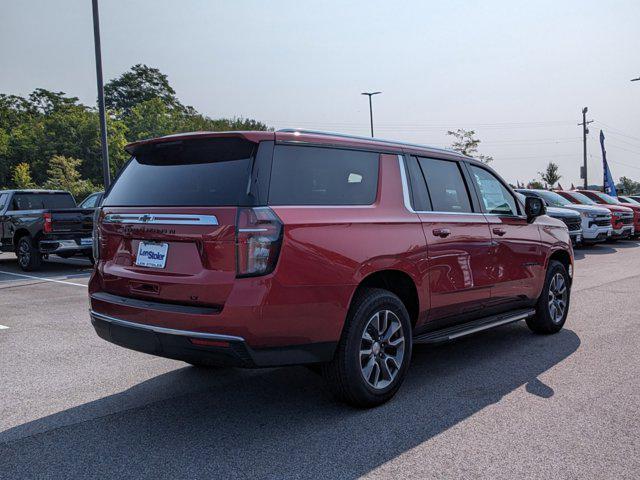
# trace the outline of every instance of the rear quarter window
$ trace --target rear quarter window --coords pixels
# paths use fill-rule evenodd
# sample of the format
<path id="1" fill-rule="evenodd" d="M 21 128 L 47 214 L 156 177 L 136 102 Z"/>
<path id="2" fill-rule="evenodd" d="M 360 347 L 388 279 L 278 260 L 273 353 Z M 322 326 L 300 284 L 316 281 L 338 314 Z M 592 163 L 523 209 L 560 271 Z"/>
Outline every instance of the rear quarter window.
<path id="1" fill-rule="evenodd" d="M 374 203 L 377 193 L 379 162 L 379 153 L 330 148 L 278 145 L 275 149 L 272 168 L 268 201 L 270 205 L 369 205 Z"/>

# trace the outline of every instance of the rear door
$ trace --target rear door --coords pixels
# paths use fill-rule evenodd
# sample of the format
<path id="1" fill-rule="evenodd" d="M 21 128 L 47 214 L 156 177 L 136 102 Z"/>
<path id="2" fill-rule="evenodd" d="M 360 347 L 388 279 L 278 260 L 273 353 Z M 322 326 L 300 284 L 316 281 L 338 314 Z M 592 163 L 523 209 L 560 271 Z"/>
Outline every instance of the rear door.
<path id="1" fill-rule="evenodd" d="M 482 315 L 482 308 L 490 299 L 491 278 L 487 275 L 491 237 L 487 221 L 472 200 L 460 164 L 456 161 L 417 157 L 409 157 L 408 169 L 411 177 L 413 199 L 423 204 L 418 213 L 421 220 L 428 247 L 429 289 L 431 300 L 430 320 L 442 324 L 464 321 Z"/>
<path id="2" fill-rule="evenodd" d="M 537 226 L 528 223 L 523 207 L 503 181 L 487 168 L 474 164 L 467 164 L 471 181 L 480 201 L 481 207 L 489 223 L 492 239 L 490 275 L 493 283 L 491 304 L 506 310 L 525 305 L 535 298 L 539 284 L 538 280 L 544 273 L 544 259 L 541 246 L 540 234 Z"/>
<path id="3" fill-rule="evenodd" d="M 99 224 L 100 264 L 103 270 L 104 291 L 115 295 L 194 305 L 218 307 L 224 304 L 236 276 L 236 218 L 239 206 L 256 204 L 266 192 L 263 181 L 257 181 L 252 174 L 260 170 L 267 172 L 273 149 L 273 142 L 254 143 L 238 137 L 219 137 L 155 144 L 139 149 L 127 165 L 103 200 Z"/>

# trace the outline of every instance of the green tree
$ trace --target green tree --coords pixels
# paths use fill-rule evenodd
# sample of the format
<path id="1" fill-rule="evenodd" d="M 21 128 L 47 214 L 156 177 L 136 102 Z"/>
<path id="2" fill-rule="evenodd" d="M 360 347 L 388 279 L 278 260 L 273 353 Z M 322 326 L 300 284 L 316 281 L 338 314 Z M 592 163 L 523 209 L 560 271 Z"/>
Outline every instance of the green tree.
<path id="1" fill-rule="evenodd" d="M 546 187 L 540 181 L 536 180 L 532 180 L 527 184 L 527 188 L 534 189 L 543 189 Z"/>
<path id="2" fill-rule="evenodd" d="M 34 109 L 44 114 L 49 114 L 65 108 L 77 107 L 79 105 L 79 101 L 77 97 L 67 97 L 64 92 L 53 92 L 42 88 L 38 88 L 29 95 L 30 109 Z"/>
<path id="3" fill-rule="evenodd" d="M 134 141 L 180 132 L 180 127 L 181 113 L 171 109 L 161 98 L 153 98 L 148 100 L 141 102 L 131 108 L 130 112 L 123 120 L 127 128 L 128 140 Z"/>
<path id="4" fill-rule="evenodd" d="M 12 181 L 15 188 L 21 189 L 25 189 L 36 188 L 36 184 L 34 183 L 32 179 L 29 165 L 26 163 L 19 163 L 13 168 Z"/>
<path id="5" fill-rule="evenodd" d="M 55 155 L 50 159 L 47 171 L 48 180 L 43 186 L 48 189 L 57 189 L 71 192 L 78 201 L 98 189 L 91 181 L 83 179 L 77 168 L 81 165 L 82 160 L 59 155 Z"/>
<path id="6" fill-rule="evenodd" d="M 493 161 L 493 157 L 480 154 L 478 154 L 478 147 L 481 142 L 479 139 L 475 138 L 475 131 L 473 130 L 458 129 L 455 131 L 447 131 L 447 135 L 453 136 L 455 140 L 452 145 L 452 149 L 470 157 L 475 158 L 485 163 L 489 163 Z"/>
<path id="7" fill-rule="evenodd" d="M 81 159 L 81 163 L 75 167 L 81 178 L 95 184 L 103 182 L 99 120 L 96 109 L 82 104 L 77 98 L 58 91 L 54 91 L 38 88 L 26 97 L 0 94 L 0 187 L 12 184 L 14 166 L 23 163 L 29 165 L 33 182 L 41 186 L 49 180 L 50 159 L 57 156 Z M 166 76 L 156 69 L 138 64 L 109 83 L 110 99 L 107 122 L 111 174 L 116 174 L 129 157 L 124 148 L 127 143 L 146 138 L 190 131 L 267 130 L 268 126 L 256 120 L 245 118 L 211 118 L 201 114 L 192 107 L 182 105 L 178 100 Z"/>
<path id="8" fill-rule="evenodd" d="M 105 84 L 105 106 L 116 113 L 120 117 L 126 117 L 136 105 L 154 99 L 158 99 L 169 108 L 180 109 L 184 108 L 175 95 L 175 91 L 169 83 L 168 77 L 157 69 L 141 64 L 136 64 L 128 71 Z"/>
<path id="9" fill-rule="evenodd" d="M 538 172 L 541 178 L 549 187 L 553 188 L 558 181 L 563 177 L 557 173 L 559 169 L 558 165 L 550 161 L 544 172 Z"/>
<path id="10" fill-rule="evenodd" d="M 626 195 L 640 192 L 640 182 L 637 182 L 627 177 L 620 177 L 620 182 L 617 187 L 622 191 L 617 193 L 628 194 Z"/>

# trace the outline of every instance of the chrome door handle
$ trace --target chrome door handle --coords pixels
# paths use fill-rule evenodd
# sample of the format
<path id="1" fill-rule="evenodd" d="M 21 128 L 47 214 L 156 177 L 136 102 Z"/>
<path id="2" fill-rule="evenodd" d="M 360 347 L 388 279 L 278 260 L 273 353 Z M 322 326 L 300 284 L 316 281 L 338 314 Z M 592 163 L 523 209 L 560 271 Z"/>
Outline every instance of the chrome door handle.
<path id="1" fill-rule="evenodd" d="M 507 233 L 505 229 L 499 228 L 493 228 L 493 230 L 492 230 L 494 234 L 501 236 L 505 235 Z"/>
<path id="2" fill-rule="evenodd" d="M 438 228 L 432 230 L 433 235 L 443 238 L 444 238 L 448 237 L 451 233 L 449 229 L 442 228 Z"/>

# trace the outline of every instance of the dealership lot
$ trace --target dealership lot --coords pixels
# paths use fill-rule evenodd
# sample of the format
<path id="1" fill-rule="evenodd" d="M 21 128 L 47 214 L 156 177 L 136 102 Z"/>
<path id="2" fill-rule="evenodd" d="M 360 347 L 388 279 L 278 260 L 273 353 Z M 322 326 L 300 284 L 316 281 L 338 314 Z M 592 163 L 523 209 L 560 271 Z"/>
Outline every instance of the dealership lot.
<path id="1" fill-rule="evenodd" d="M 351 478 L 355 477 L 464 478 L 636 478 L 640 463 L 640 359 L 640 242 L 630 241 L 576 250 L 576 274 L 569 320 L 561 334 L 547 337 L 533 336 L 522 322 L 438 347 L 417 346 L 407 380 L 394 401 L 370 411 L 356 410 L 332 400 L 319 377 L 304 367 L 257 370 L 222 369 L 205 371 L 177 362 L 126 350 L 98 339 L 88 321 L 86 289 L 91 266 L 84 260 L 53 261 L 31 276 L 17 270 L 13 254 L 0 256 L 0 478 L 128 477 L 287 478 Z"/>

